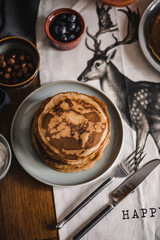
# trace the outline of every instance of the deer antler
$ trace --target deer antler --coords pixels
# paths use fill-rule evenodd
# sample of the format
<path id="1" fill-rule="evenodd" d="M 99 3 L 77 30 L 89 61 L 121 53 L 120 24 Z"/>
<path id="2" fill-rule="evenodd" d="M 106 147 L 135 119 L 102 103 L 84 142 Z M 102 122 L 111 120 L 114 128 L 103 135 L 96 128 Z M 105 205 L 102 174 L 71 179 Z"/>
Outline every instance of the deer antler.
<path id="1" fill-rule="evenodd" d="M 132 12 L 129 8 L 128 6 L 127 9 L 129 11 L 126 11 L 122 9 L 118 10 L 122 12 L 123 12 L 127 15 L 128 19 L 128 26 L 127 33 L 125 41 L 125 44 L 131 43 L 138 40 L 138 27 L 140 20 L 140 16 L 138 7 L 137 9 L 137 14 L 136 12 Z"/>
<path id="2" fill-rule="evenodd" d="M 114 35 L 113 33 L 112 36 L 115 40 L 115 42 L 109 46 L 103 51 L 105 54 L 111 49 L 120 45 L 124 45 L 127 44 L 132 43 L 138 40 L 138 27 L 140 19 L 139 9 L 137 9 L 137 14 L 136 12 L 132 12 L 129 8 L 130 7 L 127 7 L 127 11 L 122 9 L 118 10 L 126 14 L 128 18 L 128 22 L 127 33 L 123 40 L 119 41 L 118 40 Z"/>
<path id="3" fill-rule="evenodd" d="M 98 38 L 95 34 L 95 36 L 90 34 L 88 31 L 88 27 L 87 26 L 86 31 L 87 35 L 92 39 L 93 39 L 94 43 L 94 48 L 91 48 L 88 44 L 87 39 L 86 37 L 85 43 L 88 49 L 96 53 L 97 54 L 103 53 L 104 52 L 100 50 L 100 48 L 101 40 L 98 41 Z"/>
<path id="4" fill-rule="evenodd" d="M 93 39 L 94 43 L 94 48 L 92 48 L 88 45 L 87 38 L 85 42 L 85 43 L 88 49 L 96 53 L 97 54 L 102 54 L 103 52 L 100 48 L 101 40 L 98 41 L 98 36 L 103 33 L 110 32 L 118 30 L 117 26 L 116 28 L 114 27 L 118 24 L 113 24 L 113 23 L 110 16 L 109 11 L 111 8 L 112 7 L 108 7 L 106 10 L 103 3 L 100 8 L 96 2 L 97 9 L 97 13 L 99 20 L 99 28 L 98 32 L 94 35 L 90 34 L 88 30 L 88 26 L 86 29 L 86 32 L 88 36 L 92 39 Z"/>
<path id="5" fill-rule="evenodd" d="M 96 34 L 97 38 L 100 34 L 107 32 L 112 32 L 118 30 L 117 26 L 116 28 L 114 27 L 118 25 L 117 24 L 113 24 L 112 20 L 111 19 L 109 12 L 111 9 L 110 5 L 106 10 L 104 6 L 105 4 L 103 3 L 100 8 L 97 2 L 96 4 L 96 8 L 99 21 L 99 30 Z"/>
<path id="6" fill-rule="evenodd" d="M 86 31 L 87 35 L 94 41 L 94 48 L 91 48 L 88 44 L 86 38 L 86 47 L 93 52 L 98 55 L 101 54 L 106 55 L 109 50 L 120 45 L 128 44 L 133 42 L 137 41 L 138 37 L 138 26 L 140 19 L 139 9 L 137 9 L 137 14 L 136 12 L 132 12 L 128 6 L 127 9 L 128 10 L 120 9 L 119 10 L 127 15 L 128 21 L 127 33 L 125 37 L 120 41 L 119 42 L 117 38 L 113 33 L 112 36 L 114 38 L 115 42 L 109 46 L 104 50 L 101 50 L 100 48 L 101 40 L 98 40 L 98 36 L 103 33 L 116 31 L 118 30 L 117 26 L 116 28 L 114 27 L 118 24 L 113 24 L 113 23 L 110 16 L 109 11 L 111 8 L 112 7 L 108 7 L 106 10 L 103 3 L 100 8 L 97 3 L 97 12 L 99 20 L 99 29 L 95 35 L 90 34 L 87 26 Z"/>

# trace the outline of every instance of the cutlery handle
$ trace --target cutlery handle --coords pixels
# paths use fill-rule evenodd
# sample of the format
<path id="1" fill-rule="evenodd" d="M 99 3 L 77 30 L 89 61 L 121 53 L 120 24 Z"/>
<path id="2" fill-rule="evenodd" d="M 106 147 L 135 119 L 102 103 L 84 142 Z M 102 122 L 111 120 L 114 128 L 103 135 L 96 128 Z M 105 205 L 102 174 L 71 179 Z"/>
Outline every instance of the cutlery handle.
<path id="1" fill-rule="evenodd" d="M 110 205 L 109 205 L 103 210 L 90 222 L 77 234 L 71 239 L 73 240 L 78 240 L 80 239 L 89 231 L 100 221 L 114 208 L 114 205 L 112 204 Z"/>
<path id="2" fill-rule="evenodd" d="M 61 228 L 73 217 L 84 207 L 97 195 L 106 187 L 115 179 L 115 176 L 111 176 L 113 177 L 110 177 L 98 187 L 85 199 L 74 209 L 61 221 L 58 224 L 57 222 L 56 228 L 59 229 Z"/>

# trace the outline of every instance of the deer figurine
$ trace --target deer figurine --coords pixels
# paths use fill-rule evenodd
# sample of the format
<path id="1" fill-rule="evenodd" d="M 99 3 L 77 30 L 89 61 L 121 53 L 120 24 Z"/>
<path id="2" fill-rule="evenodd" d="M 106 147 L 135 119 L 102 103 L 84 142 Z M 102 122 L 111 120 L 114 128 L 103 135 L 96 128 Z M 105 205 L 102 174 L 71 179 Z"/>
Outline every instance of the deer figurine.
<path id="1" fill-rule="evenodd" d="M 122 74 L 112 62 L 116 53 L 116 49 L 115 48 L 121 45 L 128 44 L 132 43 L 138 40 L 138 26 L 140 18 L 139 11 L 133 13 L 127 6 L 127 10 L 122 9 L 118 10 L 125 13 L 128 19 L 128 24 L 126 36 L 122 40 L 118 40 L 113 33 L 112 36 L 114 41 L 111 45 L 106 47 L 104 50 L 100 49 L 101 41 L 97 38 L 102 34 L 117 31 L 117 27 L 112 23 L 109 12 L 111 8 L 109 6 L 106 10 L 103 4 L 100 8 L 97 3 L 97 12 L 99 20 L 99 30 L 95 35 L 91 35 L 86 27 L 86 32 L 89 37 L 94 40 L 94 47 L 91 48 L 88 43 L 86 38 L 86 47 L 90 50 L 94 52 L 94 56 L 88 61 L 87 66 L 78 78 L 79 81 L 87 82 L 95 79 L 99 79 L 101 88 L 113 101 L 118 107 L 124 119 L 136 132 L 136 148 L 141 147 L 139 148 L 144 149 L 146 141 L 148 134 L 151 134 L 160 153 L 160 84 L 146 81 L 141 81 L 135 82 L 130 79 L 126 76 Z M 114 50 L 109 53 L 113 48 Z"/>

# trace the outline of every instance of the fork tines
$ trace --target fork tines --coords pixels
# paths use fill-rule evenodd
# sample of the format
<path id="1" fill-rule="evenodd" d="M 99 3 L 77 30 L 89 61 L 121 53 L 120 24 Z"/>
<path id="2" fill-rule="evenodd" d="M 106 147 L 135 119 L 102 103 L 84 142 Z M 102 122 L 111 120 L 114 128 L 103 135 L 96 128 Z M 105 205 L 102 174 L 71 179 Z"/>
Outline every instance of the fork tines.
<path id="1" fill-rule="evenodd" d="M 130 167 L 132 171 L 137 169 L 137 168 L 146 155 L 143 150 L 142 148 L 141 150 L 139 146 L 135 151 L 134 151 L 126 158 L 125 163 L 128 167 L 129 169 Z"/>

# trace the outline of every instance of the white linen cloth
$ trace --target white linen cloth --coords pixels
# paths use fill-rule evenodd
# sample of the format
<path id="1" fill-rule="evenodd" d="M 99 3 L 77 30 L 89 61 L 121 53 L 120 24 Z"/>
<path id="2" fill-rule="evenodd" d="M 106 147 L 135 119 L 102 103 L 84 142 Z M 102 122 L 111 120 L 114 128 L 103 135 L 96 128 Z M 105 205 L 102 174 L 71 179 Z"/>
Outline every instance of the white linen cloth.
<path id="1" fill-rule="evenodd" d="M 160 239 L 160 225 L 159 221 L 160 215 L 160 190 L 159 186 L 160 180 L 160 167 L 157 167 L 134 192 L 124 200 L 98 224 L 81 239 L 88 240 L 149 240 L 153 239 L 156 240 Z M 54 49 L 45 33 L 44 28 L 45 19 L 53 10 L 64 7 L 73 8 L 81 13 L 85 20 L 86 26 L 89 26 L 89 30 L 93 33 L 97 30 L 98 22 L 96 12 L 96 2 L 102 5 L 102 1 L 88 0 L 41 0 L 37 17 L 36 34 L 36 40 L 38 49 L 40 53 L 40 81 L 42 85 L 59 80 L 73 80 L 77 81 L 77 78 L 85 68 L 88 60 L 93 57 L 93 53 L 86 48 L 85 43 L 86 33 L 83 38 L 81 44 L 76 48 L 70 51 L 61 51 Z M 132 44 L 126 45 L 117 50 L 114 62 L 120 71 L 134 81 L 143 80 L 156 82 L 160 82 L 159 77 L 159 73 L 154 70 L 148 63 L 144 57 L 140 49 L 138 41 Z M 109 201 L 109 193 L 115 189 L 122 181 L 122 179 L 117 179 L 104 190 L 61 229 L 59 231 L 60 240 L 69 240 L 99 212 L 104 208 Z M 101 183 L 112 173 L 108 171 L 105 175 L 97 181 L 86 185 L 70 187 L 53 187 L 56 214 L 57 218 L 57 222 L 61 220 L 86 197 Z M 135 133 L 124 121 L 125 137 L 125 142 L 121 154 L 117 160 L 117 164 L 131 153 L 135 148 Z M 159 158 L 159 153 L 155 144 L 152 138 L 148 136 L 145 148 L 147 155 L 143 161 L 143 164 L 154 158 Z M 127 28 L 124 22 L 125 15 L 118 12 L 118 8 L 112 8 L 111 13 L 111 17 L 118 25 L 119 29 Z M 140 0 L 130 6 L 131 10 L 136 10 L 138 6 L 141 16 L 151 0 Z M 85 83 L 100 89 L 99 79 Z M 109 41 L 106 35 L 105 42 Z"/>

